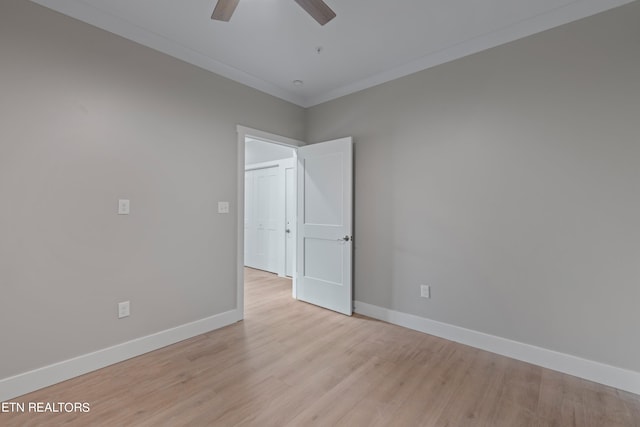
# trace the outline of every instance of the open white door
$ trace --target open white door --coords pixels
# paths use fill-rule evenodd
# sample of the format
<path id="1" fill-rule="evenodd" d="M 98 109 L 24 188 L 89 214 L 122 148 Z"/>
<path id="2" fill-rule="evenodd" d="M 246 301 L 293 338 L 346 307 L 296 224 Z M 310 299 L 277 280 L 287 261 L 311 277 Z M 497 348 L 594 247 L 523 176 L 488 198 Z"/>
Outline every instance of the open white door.
<path id="1" fill-rule="evenodd" d="M 296 261 L 297 259 L 297 297 L 301 300 L 348 315 L 352 315 L 352 200 L 353 188 L 352 137 L 298 147 L 298 228 Z"/>

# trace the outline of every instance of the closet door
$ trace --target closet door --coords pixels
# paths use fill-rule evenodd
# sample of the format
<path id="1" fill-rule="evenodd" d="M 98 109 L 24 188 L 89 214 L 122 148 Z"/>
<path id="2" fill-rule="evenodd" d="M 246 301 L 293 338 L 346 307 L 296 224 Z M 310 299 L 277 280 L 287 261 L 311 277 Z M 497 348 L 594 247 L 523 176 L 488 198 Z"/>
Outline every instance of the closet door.
<path id="1" fill-rule="evenodd" d="M 277 260 L 277 233 L 278 229 L 277 212 L 277 204 L 279 199 L 278 186 L 278 166 L 245 172 L 245 266 L 276 273 L 278 269 Z"/>
<path id="2" fill-rule="evenodd" d="M 269 168 L 257 170 L 255 182 L 256 185 L 255 190 L 257 202 L 256 216 L 257 230 L 257 255 L 260 269 L 276 273 L 278 268 L 277 263 L 277 231 L 278 227 L 277 218 L 277 203 L 280 198 L 277 185 L 278 183 L 278 166 Z"/>
<path id="3" fill-rule="evenodd" d="M 245 201 L 244 224 L 244 265 L 250 267 L 257 268 L 256 257 L 256 234 L 257 228 L 255 224 L 254 182 L 255 176 L 255 170 L 245 171 Z"/>

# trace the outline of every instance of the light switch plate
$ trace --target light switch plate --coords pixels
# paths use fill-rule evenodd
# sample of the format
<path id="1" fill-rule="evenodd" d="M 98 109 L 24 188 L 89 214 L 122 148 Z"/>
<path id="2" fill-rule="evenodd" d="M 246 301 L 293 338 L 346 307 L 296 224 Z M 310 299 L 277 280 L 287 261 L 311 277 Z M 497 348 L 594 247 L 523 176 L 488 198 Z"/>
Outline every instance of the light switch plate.
<path id="1" fill-rule="evenodd" d="M 130 211 L 130 200 L 126 199 L 119 199 L 118 204 L 118 214 L 121 215 L 129 215 Z"/>
<path id="2" fill-rule="evenodd" d="M 122 318 L 127 317 L 130 315 L 130 301 L 126 301 L 118 303 L 118 318 Z"/>
<path id="3" fill-rule="evenodd" d="M 218 213 L 222 214 L 226 214 L 229 213 L 229 202 L 225 201 L 219 201 L 218 204 Z"/>
<path id="4" fill-rule="evenodd" d="M 428 285 L 421 285 L 420 288 L 420 292 L 421 290 L 420 296 L 424 298 L 431 298 L 430 291 L 430 286 Z"/>

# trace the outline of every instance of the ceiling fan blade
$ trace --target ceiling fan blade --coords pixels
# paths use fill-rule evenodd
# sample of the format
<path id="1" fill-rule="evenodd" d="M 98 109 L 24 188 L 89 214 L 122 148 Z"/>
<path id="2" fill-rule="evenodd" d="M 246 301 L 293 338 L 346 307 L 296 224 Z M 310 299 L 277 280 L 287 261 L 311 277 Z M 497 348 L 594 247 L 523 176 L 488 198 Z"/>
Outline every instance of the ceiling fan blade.
<path id="1" fill-rule="evenodd" d="M 216 20 L 225 21 L 229 21 L 239 1 L 240 0 L 218 0 L 213 12 L 211 19 Z"/>
<path id="2" fill-rule="evenodd" d="M 324 25 L 331 20 L 336 17 L 336 15 L 323 0 L 295 0 L 298 4 L 314 18 L 320 25 Z"/>

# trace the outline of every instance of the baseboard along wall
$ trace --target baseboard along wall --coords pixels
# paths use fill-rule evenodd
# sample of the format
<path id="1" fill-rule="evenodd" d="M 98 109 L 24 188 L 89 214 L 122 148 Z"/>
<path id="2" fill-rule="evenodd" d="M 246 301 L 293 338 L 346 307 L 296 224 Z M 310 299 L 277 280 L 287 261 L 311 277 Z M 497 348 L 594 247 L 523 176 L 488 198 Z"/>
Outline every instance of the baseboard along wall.
<path id="1" fill-rule="evenodd" d="M 358 314 L 463 344 L 567 374 L 640 395 L 640 372 L 636 372 L 527 344 L 444 323 L 414 315 L 384 308 L 362 302 L 355 301 L 355 310 Z"/>
<path id="2" fill-rule="evenodd" d="M 519 342 L 401 312 L 388 309 L 357 301 L 354 304 L 356 313 L 379 320 L 519 360 L 640 395 L 640 373 Z M 236 309 L 203 319 L 60 362 L 11 377 L 0 380 L 0 402 L 5 401 L 108 366 L 234 323 L 242 319 L 240 312 Z"/>
<path id="3" fill-rule="evenodd" d="M 23 395 L 58 383 L 161 348 L 231 324 L 241 320 L 241 313 L 235 309 L 226 312 L 126 342 L 17 375 L 0 380 L 0 402 L 7 401 Z"/>

